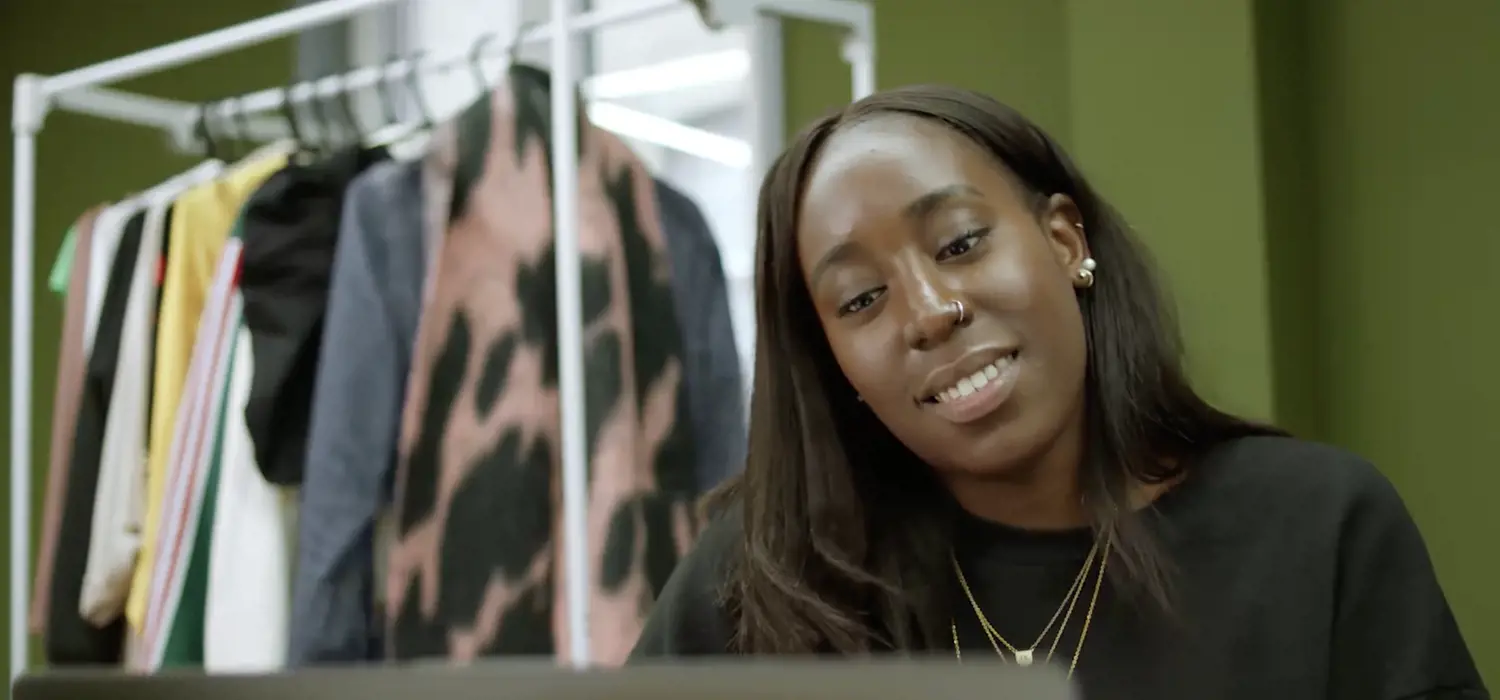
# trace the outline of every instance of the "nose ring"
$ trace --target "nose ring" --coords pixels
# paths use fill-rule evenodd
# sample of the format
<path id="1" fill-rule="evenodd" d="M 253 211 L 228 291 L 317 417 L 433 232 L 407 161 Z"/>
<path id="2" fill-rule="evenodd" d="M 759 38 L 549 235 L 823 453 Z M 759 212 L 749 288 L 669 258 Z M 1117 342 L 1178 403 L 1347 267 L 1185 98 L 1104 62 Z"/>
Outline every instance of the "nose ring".
<path id="1" fill-rule="evenodd" d="M 957 317 L 956 324 L 959 325 L 963 325 L 967 319 L 966 309 L 963 303 L 958 300 L 954 300 L 952 303 L 955 308 Z"/>

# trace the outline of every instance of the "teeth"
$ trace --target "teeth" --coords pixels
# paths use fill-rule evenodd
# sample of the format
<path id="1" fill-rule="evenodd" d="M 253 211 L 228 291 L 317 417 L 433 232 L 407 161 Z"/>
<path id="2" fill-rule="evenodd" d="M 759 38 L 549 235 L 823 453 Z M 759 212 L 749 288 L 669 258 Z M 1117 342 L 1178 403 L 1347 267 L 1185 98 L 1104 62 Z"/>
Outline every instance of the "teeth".
<path id="1" fill-rule="evenodd" d="M 956 385 L 938 393 L 935 398 L 939 402 L 948 402 L 966 397 L 985 387 L 992 381 L 998 377 L 1001 372 L 1014 358 L 1011 356 L 1007 356 L 958 381 Z"/>

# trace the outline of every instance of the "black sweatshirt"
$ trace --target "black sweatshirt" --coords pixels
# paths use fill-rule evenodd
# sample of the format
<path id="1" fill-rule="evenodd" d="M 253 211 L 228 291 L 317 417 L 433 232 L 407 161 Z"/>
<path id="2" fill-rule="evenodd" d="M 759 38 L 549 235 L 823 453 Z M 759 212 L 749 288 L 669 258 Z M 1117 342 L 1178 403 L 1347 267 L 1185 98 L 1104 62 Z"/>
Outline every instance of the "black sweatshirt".
<path id="1" fill-rule="evenodd" d="M 1076 668 L 1084 699 L 1410 700 L 1421 699 L 1486 700 L 1488 696 L 1437 580 L 1419 531 L 1390 483 L 1371 464 L 1342 450 L 1294 439 L 1258 437 L 1230 442 L 1201 459 L 1189 477 L 1155 503 L 1145 517 L 1172 565 L 1173 614 L 1116 599 L 1106 578 Z M 953 548 L 982 611 L 1000 634 L 1021 649 L 1030 645 L 1060 605 L 1092 544 L 1089 531 L 1052 532 L 1023 531 L 970 517 L 961 520 Z M 724 563 L 738 550 L 742 519 L 733 514 L 716 521 L 667 584 L 632 658 L 731 654 L 733 622 L 722 601 Z M 955 579 L 953 587 L 954 622 L 965 659 L 991 660 L 995 653 Z M 1092 577 L 1063 634 L 1052 663 L 1068 667 L 1092 591 Z M 1035 653 L 1039 664 L 1052 644 L 1050 638 Z M 954 657 L 953 647 L 928 651 Z"/>

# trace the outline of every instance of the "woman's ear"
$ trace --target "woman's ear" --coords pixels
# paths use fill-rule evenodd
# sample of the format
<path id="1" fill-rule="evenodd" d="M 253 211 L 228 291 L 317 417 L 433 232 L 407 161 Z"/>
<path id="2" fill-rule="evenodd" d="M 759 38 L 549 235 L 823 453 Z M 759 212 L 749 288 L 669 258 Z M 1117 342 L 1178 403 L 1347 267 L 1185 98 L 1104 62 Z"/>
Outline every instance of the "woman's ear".
<path id="1" fill-rule="evenodd" d="M 1074 277 L 1090 256 L 1085 227 L 1080 211 L 1072 199 L 1065 194 L 1054 194 L 1048 197 L 1043 211 L 1041 222 L 1060 268 L 1070 279 Z"/>

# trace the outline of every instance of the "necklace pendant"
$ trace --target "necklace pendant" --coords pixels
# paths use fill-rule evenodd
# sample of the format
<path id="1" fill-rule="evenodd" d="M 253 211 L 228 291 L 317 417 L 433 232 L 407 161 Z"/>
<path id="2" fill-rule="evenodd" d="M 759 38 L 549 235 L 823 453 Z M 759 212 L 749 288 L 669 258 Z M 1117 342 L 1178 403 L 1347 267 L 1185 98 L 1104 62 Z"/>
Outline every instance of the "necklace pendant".
<path id="1" fill-rule="evenodd" d="M 1018 665 L 1022 667 L 1027 667 L 1033 664 L 1033 650 L 1028 649 L 1026 650 L 1019 650 L 1015 652 L 1015 660 Z"/>

